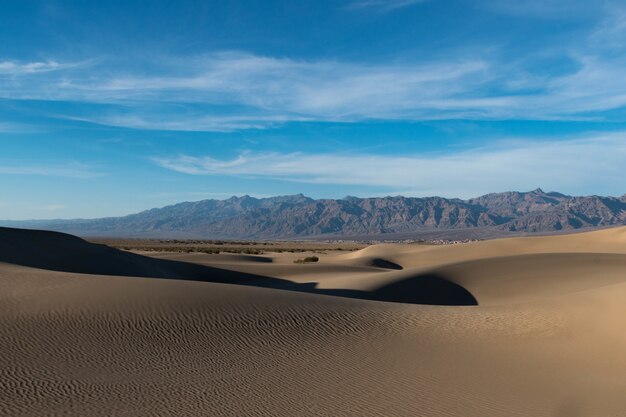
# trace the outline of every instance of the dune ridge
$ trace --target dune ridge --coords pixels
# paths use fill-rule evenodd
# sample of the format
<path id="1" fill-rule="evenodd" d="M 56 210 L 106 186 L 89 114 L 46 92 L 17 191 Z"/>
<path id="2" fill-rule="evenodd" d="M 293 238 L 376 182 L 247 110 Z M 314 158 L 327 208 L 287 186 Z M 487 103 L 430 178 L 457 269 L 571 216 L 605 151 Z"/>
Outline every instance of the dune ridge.
<path id="1" fill-rule="evenodd" d="M 626 227 L 574 235 L 505 239 L 450 246 L 379 245 L 345 255 L 322 255 L 318 264 L 293 265 L 292 254 L 265 255 L 271 262 L 225 255 L 211 260 L 212 255 L 161 254 L 152 258 L 97 246 L 63 234 L 0 229 L 0 398 L 0 415 L 13 416 L 308 415 L 359 416 L 620 416 L 626 408 L 626 360 L 622 357 L 626 344 L 622 318 L 626 312 Z M 380 302 L 373 296 L 396 284 L 406 285 L 394 293 L 416 294 L 426 290 L 424 286 L 406 286 L 431 278 L 460 287 L 474 298 L 478 305 L 427 305 L 410 302 Z M 375 263 L 376 258 L 403 267 L 391 270 Z"/>

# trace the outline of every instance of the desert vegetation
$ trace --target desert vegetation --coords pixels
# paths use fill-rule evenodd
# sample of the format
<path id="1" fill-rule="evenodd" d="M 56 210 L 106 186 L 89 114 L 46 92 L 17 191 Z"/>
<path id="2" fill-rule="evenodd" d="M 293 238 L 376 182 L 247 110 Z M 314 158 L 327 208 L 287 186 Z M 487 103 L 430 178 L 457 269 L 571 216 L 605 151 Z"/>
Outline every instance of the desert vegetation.
<path id="1" fill-rule="evenodd" d="M 218 254 L 223 253 L 258 255 L 266 253 L 301 253 L 308 252 L 321 253 L 359 250 L 367 246 L 367 243 L 355 242 L 331 242 L 287 241 L 244 241 L 208 240 L 148 239 L 118 239 L 94 238 L 88 240 L 93 243 L 97 243 L 128 251 L 155 252 L 188 253 Z"/>
<path id="2" fill-rule="evenodd" d="M 319 257 L 315 256 L 308 256 L 308 257 L 297 259 L 292 262 L 296 263 L 314 263 L 319 261 Z"/>

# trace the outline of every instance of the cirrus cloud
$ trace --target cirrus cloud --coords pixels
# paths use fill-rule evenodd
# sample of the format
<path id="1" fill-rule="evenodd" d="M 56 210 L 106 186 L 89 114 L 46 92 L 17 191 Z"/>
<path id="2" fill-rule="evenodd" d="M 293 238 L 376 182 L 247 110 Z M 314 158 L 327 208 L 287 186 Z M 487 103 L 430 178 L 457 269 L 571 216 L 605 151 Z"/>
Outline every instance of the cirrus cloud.
<path id="1" fill-rule="evenodd" d="M 18 161 L 14 160 L 8 161 L 4 161 L 0 160 L 0 175 L 45 176 L 72 178 L 87 179 L 102 176 L 103 174 L 95 171 L 87 165 L 79 162 L 69 161 L 45 164 L 39 163 L 29 163 L 26 161 Z"/>
<path id="2" fill-rule="evenodd" d="M 11 82 L 0 83 L 0 97 L 17 101 L 29 100 L 107 105 L 85 115 L 84 106 L 69 106 L 51 117 L 75 119 L 97 124 L 146 130 L 229 131 L 243 129 L 263 129 L 291 121 L 356 122 L 367 120 L 419 121 L 449 119 L 494 120 L 622 120 L 626 105 L 626 85 L 622 76 L 626 61 L 623 39 L 626 28 L 626 9 L 619 4 L 603 3 L 584 30 L 577 30 L 562 44 L 523 50 L 512 59 L 510 51 L 495 44 L 452 48 L 450 53 L 430 56 L 401 56 L 385 62 L 368 59 L 360 61 L 311 57 L 304 59 L 285 56 L 259 55 L 243 51 L 218 51 L 190 56 L 157 56 L 133 66 L 122 66 L 114 59 L 95 59 L 78 64 L 53 60 L 24 63 L 13 61 L 0 61 L 0 76 Z M 361 7 L 398 7 L 414 3 L 410 0 L 391 1 L 363 0 L 352 4 Z M 532 9 L 545 16 L 565 6 L 561 0 L 545 3 L 532 1 Z M 496 2 L 490 7 L 500 10 L 506 2 Z M 514 13 L 519 6 L 504 7 L 507 13 Z"/>
<path id="3" fill-rule="evenodd" d="M 336 184 L 373 187 L 395 193 L 418 195 L 436 195 L 467 198 L 498 190 L 503 191 L 514 189 L 522 190 L 540 187 L 577 194 L 581 190 L 592 189 L 609 194 L 622 194 L 624 190 L 619 190 L 615 180 L 623 175 L 623 169 L 626 164 L 626 132 L 622 133 L 555 142 L 527 141 L 509 141 L 483 148 L 444 154 L 430 154 L 403 156 L 358 154 L 352 155 L 263 152 L 259 153 L 245 152 L 233 159 L 225 160 L 207 156 L 203 157 L 184 155 L 154 158 L 154 162 L 163 168 L 191 175 L 217 175 L 323 184 Z"/>

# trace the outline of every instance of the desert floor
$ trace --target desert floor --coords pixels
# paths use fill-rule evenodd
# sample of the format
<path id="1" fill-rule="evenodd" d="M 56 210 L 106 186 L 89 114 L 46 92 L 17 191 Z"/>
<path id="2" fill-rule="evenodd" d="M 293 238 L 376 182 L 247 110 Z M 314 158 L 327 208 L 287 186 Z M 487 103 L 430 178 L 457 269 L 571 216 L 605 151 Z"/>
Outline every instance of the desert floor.
<path id="1" fill-rule="evenodd" d="M 626 227 L 570 235 L 494 240 L 447 246 L 382 244 L 355 251 L 317 253 L 318 263 L 293 263 L 313 253 L 217 254 L 121 251 L 58 233 L 0 229 L 0 416 L 256 416 L 510 416 L 601 417 L 626 416 Z"/>

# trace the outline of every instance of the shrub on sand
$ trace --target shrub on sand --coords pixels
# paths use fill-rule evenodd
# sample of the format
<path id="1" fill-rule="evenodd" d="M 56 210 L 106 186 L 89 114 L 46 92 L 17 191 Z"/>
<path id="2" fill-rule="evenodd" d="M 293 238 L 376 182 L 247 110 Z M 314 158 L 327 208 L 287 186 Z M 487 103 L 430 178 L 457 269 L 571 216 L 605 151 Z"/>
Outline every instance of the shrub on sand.
<path id="1" fill-rule="evenodd" d="M 294 263 L 312 263 L 320 261 L 318 260 L 320 259 L 316 256 L 309 256 L 311 257 L 307 257 L 300 259 L 294 260 Z"/>

